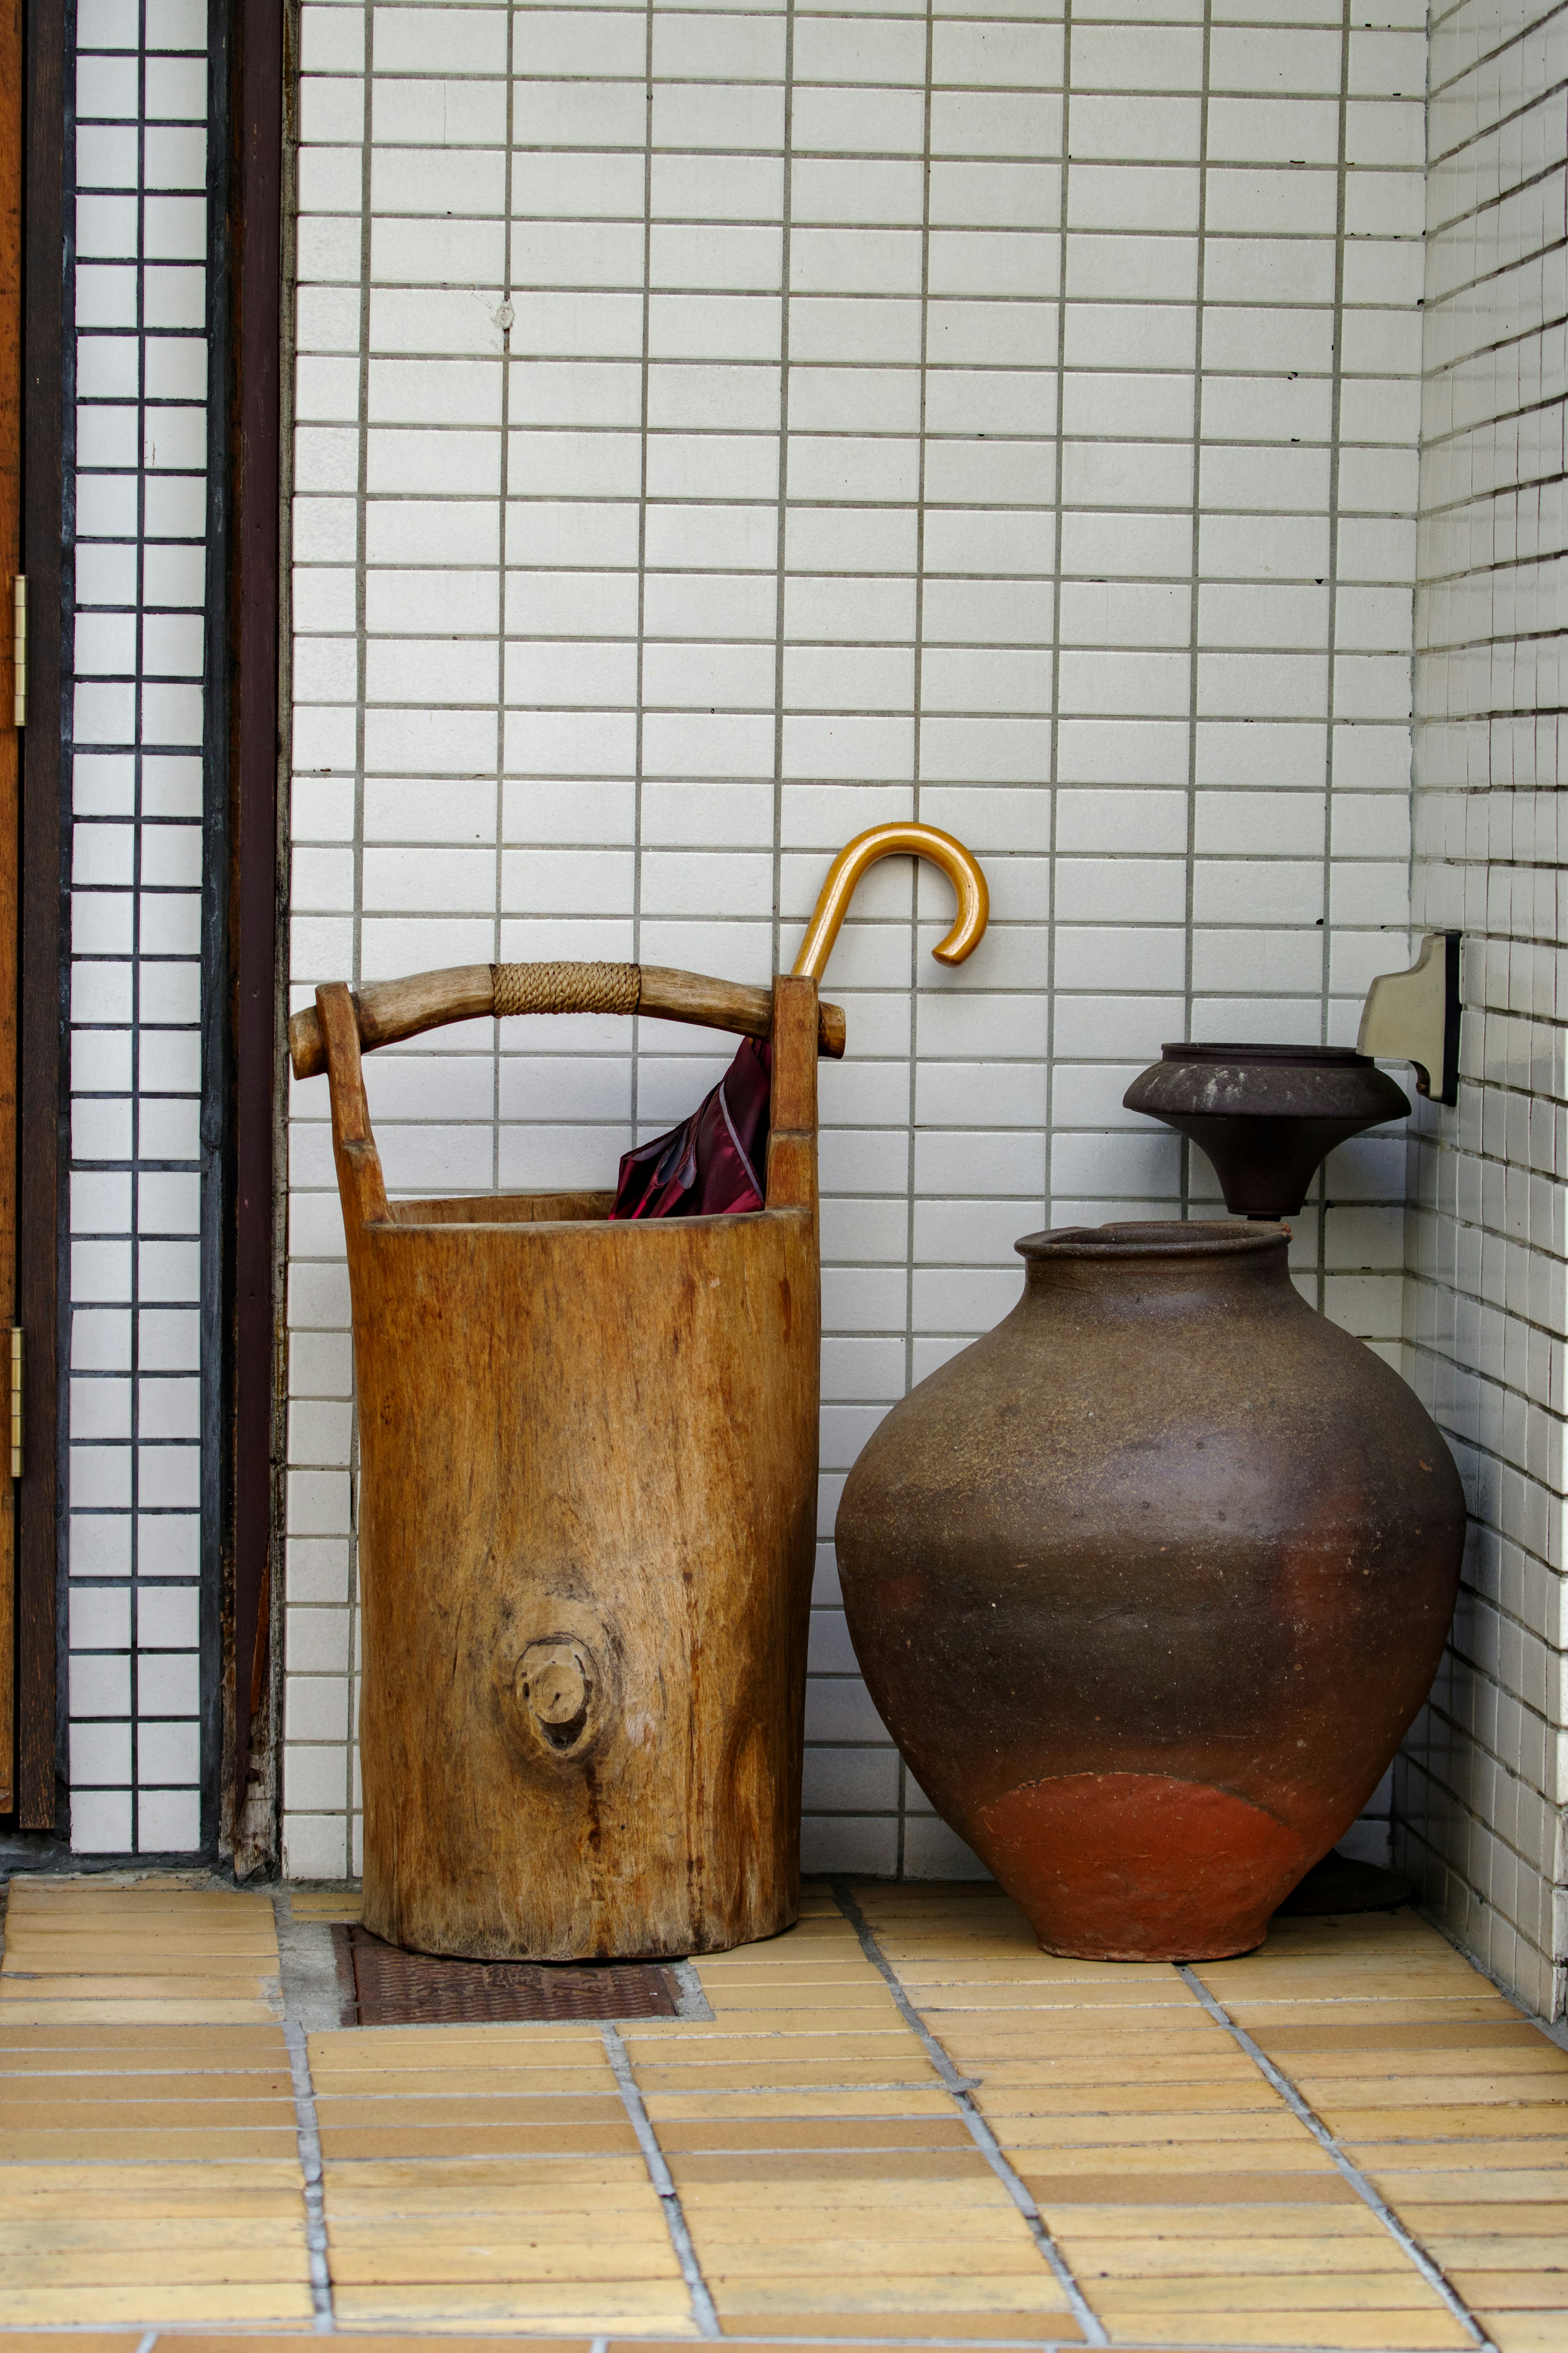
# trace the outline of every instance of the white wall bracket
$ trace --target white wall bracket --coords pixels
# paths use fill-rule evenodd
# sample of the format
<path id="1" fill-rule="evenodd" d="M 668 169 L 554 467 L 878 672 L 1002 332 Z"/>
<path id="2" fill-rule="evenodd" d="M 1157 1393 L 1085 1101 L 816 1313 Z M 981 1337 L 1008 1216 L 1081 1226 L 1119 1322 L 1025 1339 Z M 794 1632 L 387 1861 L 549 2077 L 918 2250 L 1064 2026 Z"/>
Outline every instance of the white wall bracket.
<path id="1" fill-rule="evenodd" d="M 1407 1060 L 1415 1067 L 1417 1092 L 1451 1106 L 1457 1102 L 1460 1008 L 1459 980 L 1460 933 L 1426 933 L 1416 963 L 1405 972 L 1384 975 L 1374 980 L 1365 1000 L 1357 1042 L 1360 1052 L 1377 1059 Z"/>

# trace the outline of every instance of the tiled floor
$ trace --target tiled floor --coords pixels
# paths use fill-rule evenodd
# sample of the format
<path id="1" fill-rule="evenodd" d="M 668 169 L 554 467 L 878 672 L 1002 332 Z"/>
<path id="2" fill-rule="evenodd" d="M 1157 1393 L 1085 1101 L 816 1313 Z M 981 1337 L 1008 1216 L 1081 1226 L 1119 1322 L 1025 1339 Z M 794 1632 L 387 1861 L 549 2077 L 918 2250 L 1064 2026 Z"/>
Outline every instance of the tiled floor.
<path id="1" fill-rule="evenodd" d="M 552 2341 L 562 2353 L 606 2353 L 610 2341 L 714 2337 L 980 2345 L 1421 2349 L 1492 2343 L 1502 2353 L 1568 2353 L 1568 2059 L 1413 1913 L 1279 1924 L 1258 1956 L 1195 1969 L 1063 1962 L 1040 1955 L 1011 1905 L 992 1888 L 813 1885 L 788 1936 L 697 1964 L 711 2021 L 310 2031 L 283 2018 L 272 1901 L 172 1877 L 14 1883 L 0 1983 L 0 2338 L 9 2352 L 37 2330 L 68 2329 L 81 2353 L 148 2353 L 163 2327 L 189 2353 L 240 2330 L 257 2353 L 276 2335 L 336 2329 L 389 2353 L 420 2333 Z M 293 1921 L 351 1917 L 352 1896 L 295 1894 Z"/>

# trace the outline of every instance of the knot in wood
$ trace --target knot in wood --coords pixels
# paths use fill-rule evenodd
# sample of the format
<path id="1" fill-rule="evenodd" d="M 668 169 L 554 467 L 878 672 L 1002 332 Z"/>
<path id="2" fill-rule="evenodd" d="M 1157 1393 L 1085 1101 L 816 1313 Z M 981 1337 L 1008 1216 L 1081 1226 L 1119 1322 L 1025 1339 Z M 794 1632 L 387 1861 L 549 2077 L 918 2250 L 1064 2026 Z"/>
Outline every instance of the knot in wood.
<path id="1" fill-rule="evenodd" d="M 498 1018 L 527 1013 L 605 1012 L 629 1016 L 637 1010 L 641 989 L 641 967 L 632 964 L 563 962 L 492 965 L 493 1011 Z"/>
<path id="2" fill-rule="evenodd" d="M 581 1641 L 567 1640 L 536 1641 L 528 1647 L 518 1667 L 518 1687 L 522 1699 L 548 1746 L 558 1751 L 574 1746 L 585 1729 L 596 1682 L 591 1654 Z"/>

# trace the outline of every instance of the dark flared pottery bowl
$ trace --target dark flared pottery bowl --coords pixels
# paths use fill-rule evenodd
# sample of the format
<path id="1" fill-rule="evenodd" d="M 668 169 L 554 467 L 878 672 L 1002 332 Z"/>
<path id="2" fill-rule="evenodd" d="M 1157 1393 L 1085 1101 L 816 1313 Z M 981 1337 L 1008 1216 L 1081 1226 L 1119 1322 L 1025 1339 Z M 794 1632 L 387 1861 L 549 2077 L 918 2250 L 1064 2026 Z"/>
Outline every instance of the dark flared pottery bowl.
<path id="1" fill-rule="evenodd" d="M 1047 1951 L 1091 1958 L 1198 1959 L 1252 1949 L 1279 1903 L 1358 1818 L 1431 1685 L 1454 1605 L 1466 1518 L 1462 1489 L 1442 1437 L 1409 1388 L 1372 1351 L 1307 1306 L 1290 1282 L 1283 1229 L 1229 1221 L 1060 1229 L 1025 1238 L 1026 1293 L 1004 1323 L 917 1387 L 880 1424 L 849 1474 L 836 1535 L 850 1633 L 869 1692 L 930 1799 L 1021 1905 Z"/>
<path id="2" fill-rule="evenodd" d="M 1124 1107 L 1158 1118 L 1198 1145 L 1215 1167 L 1226 1207 L 1234 1215 L 1273 1219 L 1299 1212 L 1313 1176 L 1328 1152 L 1370 1127 L 1408 1114 L 1412 1106 L 1403 1091 L 1371 1058 L 1346 1048 L 1181 1042 L 1163 1045 L 1161 1060 L 1140 1074 L 1123 1097 Z"/>

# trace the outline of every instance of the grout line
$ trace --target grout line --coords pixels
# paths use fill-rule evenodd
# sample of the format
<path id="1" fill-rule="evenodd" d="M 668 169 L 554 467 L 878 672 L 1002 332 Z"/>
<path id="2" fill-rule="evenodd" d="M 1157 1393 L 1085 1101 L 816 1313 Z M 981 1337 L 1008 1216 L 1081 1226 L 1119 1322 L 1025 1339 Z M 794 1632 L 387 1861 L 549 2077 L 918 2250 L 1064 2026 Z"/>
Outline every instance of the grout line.
<path id="1" fill-rule="evenodd" d="M 1492 2341 L 1426 2251 L 1279 2067 L 1268 2058 L 1247 2031 L 1235 2021 L 1189 1963 L 1177 1963 L 1176 1972 L 1212 2018 L 1233 2038 L 1329 2157 L 1339 2172 L 1417 2269 L 1424 2280 L 1467 2331 L 1472 2344 L 1497 2352 Z"/>
<path id="2" fill-rule="evenodd" d="M 688 2287 L 699 2329 L 705 2338 L 717 2338 L 721 2333 L 720 2321 L 694 2248 L 678 2190 L 647 2110 L 622 2037 L 616 2024 L 606 2021 L 600 2026 L 605 2050 L 654 2188 L 660 2200 L 670 2241 Z"/>
<path id="3" fill-rule="evenodd" d="M 774 544 L 774 734 L 772 789 L 772 968 L 775 976 L 783 971 L 782 929 L 785 754 L 785 666 L 790 625 L 787 607 L 791 358 L 792 241 L 794 202 L 794 135 L 795 0 L 784 0 L 784 114 L 781 204 L 779 402 L 778 408 L 777 534 Z"/>
<path id="4" fill-rule="evenodd" d="M 294 2020 L 285 2020 L 283 2031 L 289 2055 L 300 2159 L 304 2178 L 304 2200 L 315 2333 L 335 2332 L 324 2209 L 322 2158 L 305 2030 Z"/>
<path id="5" fill-rule="evenodd" d="M 931 303 L 932 95 L 935 34 L 934 0 L 926 0 L 924 19 L 920 247 L 920 329 L 917 396 L 914 574 L 910 692 L 910 818 L 921 821 L 924 731 L 929 429 L 931 374 Z M 903 1389 L 907 1395 L 916 1385 L 919 1173 L 920 1022 L 922 976 L 920 934 L 921 859 L 912 860 L 910 881 L 908 1015 L 905 1102 L 908 1130 L 905 1160 Z M 902 1881 L 907 1871 L 908 1774 L 900 1756 L 895 1873 Z"/>
<path id="6" fill-rule="evenodd" d="M 1054 1136 L 1058 1098 L 1057 1027 L 1061 753 L 1062 591 L 1064 539 L 1065 446 L 1064 420 L 1068 377 L 1066 336 L 1072 120 L 1073 0 L 1063 0 L 1060 156 L 1058 163 L 1058 236 L 1055 352 L 1043 372 L 1052 384 L 1054 445 L 1051 465 L 1055 512 L 1052 531 L 1050 643 L 1044 650 L 1049 668 L 1048 770 L 1047 835 L 1043 856 L 1046 944 L 1045 987 L 1040 1007 L 1044 1071 L 1041 1129 L 1040 1197 L 1042 1227 L 1048 1229 L 1055 1224 Z"/>
<path id="7" fill-rule="evenodd" d="M 496 720 L 492 962 L 501 963 L 505 892 L 507 779 L 506 767 L 508 608 L 510 572 L 506 556 L 510 490 L 512 353 L 514 254 L 514 119 L 517 77 L 515 69 L 518 42 L 517 0 L 507 0 L 506 43 L 506 152 L 503 176 L 504 227 L 501 301 L 495 315 L 500 331 L 500 493 L 497 523 Z M 502 1021 L 493 1017 L 489 1024 L 490 1101 L 493 1126 L 490 1158 L 490 1188 L 502 1191 Z"/>
<path id="8" fill-rule="evenodd" d="M 1334 888 L 1333 855 L 1338 607 L 1341 522 L 1342 437 L 1344 380 L 1345 269 L 1348 192 L 1348 144 L 1352 26 L 1352 0 L 1343 0 L 1342 14 L 1340 85 L 1337 112 L 1336 220 L 1332 301 L 1332 361 L 1330 377 L 1329 485 L 1326 510 L 1327 535 L 1324 629 L 1325 695 L 1321 888 L 1320 1043 L 1331 1043 Z M 1328 1313 L 1327 1229 L 1331 1200 L 1327 1156 L 1308 1188 L 1308 1208 L 1316 1196 L 1314 1280 L 1318 1312 Z M 1415 734 L 1414 649 L 1412 646 L 1411 777 L 1409 790 L 1411 834 L 1415 830 L 1414 780 Z M 1408 937 L 1410 905 L 1407 868 L 1405 918 Z"/>
<path id="9" fill-rule="evenodd" d="M 1197 862 L 1196 822 L 1199 774 L 1202 570 L 1205 305 L 1213 25 L 1213 0 L 1204 0 L 1198 146 L 1195 172 L 1197 195 L 1191 427 L 1191 524 L 1188 634 L 1188 696 L 1183 979 L 1184 1036 L 1192 1039 L 1194 1030 L 1194 934 Z M 1193 1218 L 1193 1140 L 1184 1134 L 1178 1138 L 1177 1160 L 1181 1220 Z"/>
<path id="10" fill-rule="evenodd" d="M 650 426 L 652 379 L 652 278 L 655 44 L 654 0 L 644 0 L 642 185 L 642 257 L 638 372 L 638 472 L 637 511 L 635 678 L 632 691 L 634 742 L 632 772 L 630 962 L 640 965 L 642 955 L 647 765 L 647 629 Z M 635 1010 L 630 1020 L 629 1104 L 626 1131 L 631 1149 L 641 1144 L 643 1020 Z M 509 107 L 518 76 L 514 51 L 509 75 Z"/>
<path id="11" fill-rule="evenodd" d="M 1041 2253 L 1068 2298 L 1071 2309 L 1089 2345 L 1102 2347 L 1110 2343 L 1109 2334 L 1089 2304 L 1064 2257 L 1057 2246 L 1033 2197 L 1002 2149 L 991 2127 L 974 2105 L 972 2091 L 975 2079 L 961 2075 L 939 2041 L 925 2023 L 885 1956 L 845 1880 L 836 1877 L 829 1882 L 836 1903 L 855 1931 L 865 1954 L 885 1981 L 902 2017 L 920 2040 L 978 2147 L 1023 2216 Z"/>
<path id="12" fill-rule="evenodd" d="M 352 874 L 350 917 L 350 976 L 356 988 L 363 977 L 369 629 L 368 485 L 372 257 L 374 213 L 374 9 L 364 0 L 361 12 L 363 28 L 363 104 L 360 144 L 360 280 L 356 344 L 356 437 L 354 490 L 354 674 Z M 348 1871 L 354 1869 L 355 1767 L 358 1746 L 358 1713 L 355 1698 L 361 1633 L 357 1520 L 359 1473 L 358 1368 L 351 1352 L 349 1383 L 347 1587 L 347 1646 L 344 1680 L 349 1731 L 343 1748 L 343 1864 Z M 288 1788 L 289 1709 L 285 1672 L 285 1700 L 278 1736 L 279 1850 Z"/>

